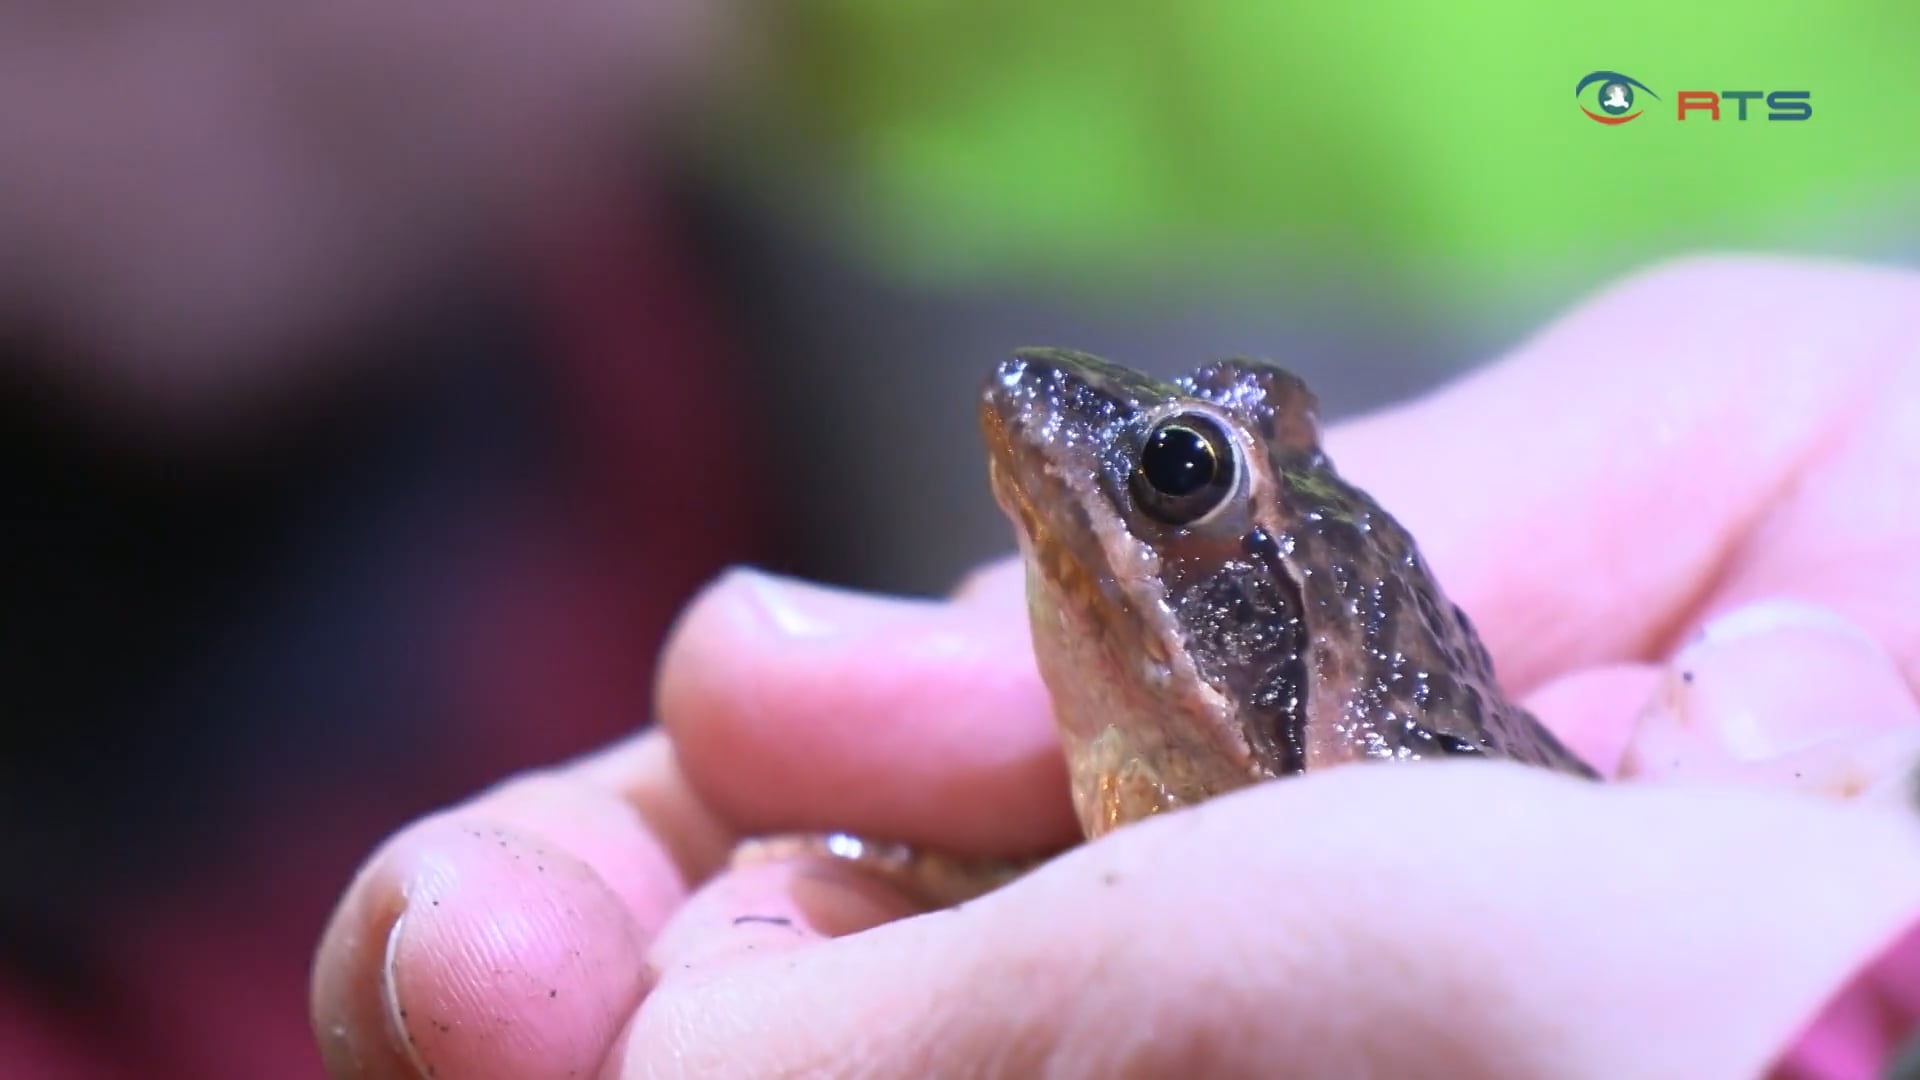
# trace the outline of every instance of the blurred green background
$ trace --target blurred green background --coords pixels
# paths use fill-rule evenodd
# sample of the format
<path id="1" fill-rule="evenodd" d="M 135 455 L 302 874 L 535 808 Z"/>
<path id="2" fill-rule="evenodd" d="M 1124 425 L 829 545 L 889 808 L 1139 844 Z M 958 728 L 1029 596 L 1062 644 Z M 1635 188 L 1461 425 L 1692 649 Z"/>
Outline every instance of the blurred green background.
<path id="1" fill-rule="evenodd" d="M 1336 417 L 1423 389 L 1494 355 L 1588 291 L 1653 260 L 1698 250 L 1792 251 L 1912 261 L 1919 154 L 1908 73 L 1920 47 L 1920 6 L 1887 2 L 1668 5 L 1639 0 L 1561 7 L 1517 3 L 1296 5 L 1227 0 L 1185 6 L 827 0 L 765 9 L 763 77 L 711 140 L 723 174 L 774 244 L 757 243 L 755 288 L 778 316 L 764 353 L 789 358 L 790 431 L 814 450 L 788 479 L 808 491 L 809 534 L 832 538 L 854 528 L 875 542 L 816 553 L 824 574 L 865 584 L 930 590 L 1005 541 L 980 489 L 967 405 L 973 379 L 1009 347 L 1034 341 L 1080 345 L 1167 373 L 1227 351 L 1271 355 L 1300 367 Z M 1800 123 L 1735 118 L 1675 120 L 1675 93 L 1680 90 L 1810 90 L 1813 118 Z M 1601 68 L 1627 73 L 1660 95 L 1633 124 L 1602 126 L 1582 116 L 1573 92 L 1582 75 Z M 928 492 L 955 492 L 967 509 L 926 515 Z"/>
<path id="2" fill-rule="evenodd" d="M 1580 7 L 1404 2 L 1345 7 L 1225 1 L 1194 5 L 931 3 L 838 0 L 785 8 L 779 123 L 790 153 L 844 169 L 842 194 L 858 194 L 861 242 L 891 267 L 947 284 L 1007 272 L 1047 275 L 1072 285 L 1124 289 L 1159 279 L 1171 263 L 1219 278 L 1219 288 L 1257 295 L 1273 258 L 1375 259 L 1407 273 L 1440 300 L 1478 306 L 1493 296 L 1654 256 L 1682 245 L 1780 245 L 1802 239 L 1810 225 L 1901 195 L 1920 158 L 1911 117 L 1912 60 L 1920 50 L 1920 8 L 1892 3 L 1670 6 L 1635 0 Z M 1818 118 L 1804 123 L 1673 118 L 1675 90 L 1810 89 Z M 1611 129 L 1580 118 L 1572 97 L 1577 78 L 1597 68 L 1627 72 L 1662 94 L 1644 121 Z"/>

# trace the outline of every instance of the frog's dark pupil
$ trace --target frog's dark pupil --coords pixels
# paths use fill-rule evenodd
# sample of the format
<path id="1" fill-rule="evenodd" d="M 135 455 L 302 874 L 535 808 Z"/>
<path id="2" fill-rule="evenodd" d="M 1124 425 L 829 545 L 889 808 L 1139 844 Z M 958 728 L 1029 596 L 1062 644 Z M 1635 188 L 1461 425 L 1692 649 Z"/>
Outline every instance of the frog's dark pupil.
<path id="1" fill-rule="evenodd" d="M 1200 491 L 1213 482 L 1219 461 L 1210 442 L 1198 431 L 1184 425 L 1169 425 L 1154 431 L 1140 455 L 1140 470 L 1150 485 L 1165 496 L 1180 497 Z"/>
<path id="2" fill-rule="evenodd" d="M 1145 516 L 1167 526 L 1184 527 L 1206 518 L 1234 493 L 1236 464 L 1231 443 L 1218 423 L 1205 415 L 1189 413 L 1161 422 L 1147 434 L 1128 481 L 1132 502 Z"/>

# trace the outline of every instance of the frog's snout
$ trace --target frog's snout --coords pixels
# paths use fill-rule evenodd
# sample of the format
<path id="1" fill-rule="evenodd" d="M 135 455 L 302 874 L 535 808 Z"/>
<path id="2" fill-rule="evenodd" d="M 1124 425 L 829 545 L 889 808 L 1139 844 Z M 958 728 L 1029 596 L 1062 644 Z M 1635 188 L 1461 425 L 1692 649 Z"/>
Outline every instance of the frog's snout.
<path id="1" fill-rule="evenodd" d="M 978 406 L 979 418 L 984 432 L 988 431 L 990 440 L 996 433 L 1003 441 L 1012 434 L 1007 430 L 1033 402 L 1034 396 L 1032 388 L 1028 383 L 1026 361 L 1017 357 L 1003 362 L 996 367 L 983 386 Z"/>

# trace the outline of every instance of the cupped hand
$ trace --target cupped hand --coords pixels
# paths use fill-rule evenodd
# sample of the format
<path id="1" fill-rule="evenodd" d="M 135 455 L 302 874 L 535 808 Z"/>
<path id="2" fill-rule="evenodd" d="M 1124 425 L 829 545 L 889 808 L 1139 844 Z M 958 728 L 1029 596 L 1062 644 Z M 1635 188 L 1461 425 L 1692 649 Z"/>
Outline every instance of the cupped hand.
<path id="1" fill-rule="evenodd" d="M 839 1075 L 1213 1075 L 1752 1076 L 1849 969 L 1920 910 L 1919 838 L 1901 799 L 1839 801 L 1791 789 L 1802 761 L 1884 782 L 1920 732 L 1919 517 L 1899 509 L 1920 474 L 1920 279 L 1892 272 L 1790 262 L 1700 261 L 1655 271 L 1598 298 L 1502 362 L 1427 399 L 1338 428 L 1329 439 L 1334 461 L 1410 526 L 1453 598 L 1475 616 L 1507 682 L 1590 761 L 1676 782 L 1593 785 L 1498 762 L 1348 768 L 1256 788 L 1112 833 L 961 909 L 925 913 L 837 866 L 801 860 L 727 868 L 727 851 L 743 835 L 843 828 L 969 854 L 1043 854 L 1075 839 L 1064 776 L 1029 653 L 1016 568 L 992 566 L 940 602 L 857 596 L 739 572 L 720 581 L 688 609 L 665 654 L 658 728 L 582 762 L 518 778 L 404 829 L 371 858 L 340 903 L 315 960 L 312 1020 L 330 1075 L 464 1078 Z"/>

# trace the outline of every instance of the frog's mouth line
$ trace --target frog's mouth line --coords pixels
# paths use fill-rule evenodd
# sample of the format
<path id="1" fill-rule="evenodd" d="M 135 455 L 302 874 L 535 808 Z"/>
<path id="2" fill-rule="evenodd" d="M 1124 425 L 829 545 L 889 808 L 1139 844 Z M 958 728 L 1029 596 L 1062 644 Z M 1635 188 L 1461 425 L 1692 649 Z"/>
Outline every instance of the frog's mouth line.
<path id="1" fill-rule="evenodd" d="M 1008 429 L 1008 422 L 997 411 L 983 404 L 979 416 L 982 433 L 988 449 L 988 474 L 989 486 L 996 501 L 1007 515 L 1016 519 L 1024 536 L 1036 538 L 1043 527 L 1027 493 L 1014 476 L 1012 464 L 1018 452 Z"/>
<path id="2" fill-rule="evenodd" d="M 1013 436 L 1015 422 L 985 402 L 980 409 L 980 425 L 988 450 L 988 480 L 995 499 L 1016 529 L 1018 544 L 1029 565 L 1037 568 L 1063 600 L 1085 616 L 1105 624 L 1112 619 L 1091 614 L 1114 606 L 1085 554 L 1069 542 L 1076 530 L 1062 524 L 1040 508 L 1050 495 L 1063 504 L 1070 500 L 1064 492 L 1048 492 L 1043 488 L 1057 481 L 1049 473 L 1044 459 Z M 1023 484 L 1022 475 L 1034 481 Z M 1034 484 L 1044 489 L 1036 493 Z"/>
<path id="3" fill-rule="evenodd" d="M 991 467 L 991 480 L 996 489 L 996 498 L 1009 515 L 1017 518 L 1017 545 L 1029 565 L 1038 565 L 1047 579 L 1076 591 L 1089 576 L 1085 567 L 1076 556 L 1063 545 L 1034 507 L 1025 489 L 1007 477 L 1004 467 L 995 462 Z"/>
<path id="4" fill-rule="evenodd" d="M 1002 506 L 1011 506 L 1009 513 L 1019 516 L 1018 545 L 1028 568 L 1030 590 L 1037 584 L 1059 609 L 1090 626 L 1108 628 L 1125 625 L 1125 602 L 1114 595 L 1112 584 L 1090 566 L 1084 553 L 1063 542 L 1033 509 L 1024 490 L 1016 484 L 995 478 L 1004 489 Z M 1159 652 L 1158 660 L 1165 661 L 1164 651 L 1150 650 Z"/>

